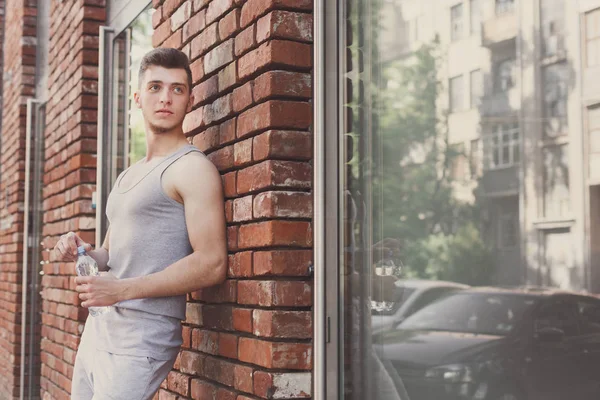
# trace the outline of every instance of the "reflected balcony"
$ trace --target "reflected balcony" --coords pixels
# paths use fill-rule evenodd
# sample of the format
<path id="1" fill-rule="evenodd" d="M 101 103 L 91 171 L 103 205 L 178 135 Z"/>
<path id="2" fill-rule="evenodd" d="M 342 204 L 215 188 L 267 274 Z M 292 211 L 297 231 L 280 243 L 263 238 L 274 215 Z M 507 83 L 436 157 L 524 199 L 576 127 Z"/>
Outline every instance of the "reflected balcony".
<path id="1" fill-rule="evenodd" d="M 515 39 L 518 33 L 518 22 L 516 13 L 512 11 L 510 12 L 505 12 L 497 15 L 486 21 L 482 25 L 482 44 L 486 47 L 491 47 L 502 44 Z"/>
<path id="2" fill-rule="evenodd" d="M 493 93 L 482 97 L 480 107 L 480 113 L 483 117 L 504 116 L 513 115 L 521 108 L 521 101 L 519 92 L 514 86 L 506 91 Z"/>

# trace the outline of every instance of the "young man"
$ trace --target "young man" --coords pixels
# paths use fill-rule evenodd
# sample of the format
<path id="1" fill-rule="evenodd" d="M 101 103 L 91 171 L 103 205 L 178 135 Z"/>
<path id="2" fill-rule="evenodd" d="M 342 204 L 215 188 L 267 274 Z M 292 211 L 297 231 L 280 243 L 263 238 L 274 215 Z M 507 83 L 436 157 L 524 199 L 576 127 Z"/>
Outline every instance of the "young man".
<path id="1" fill-rule="evenodd" d="M 71 398 L 75 400 L 135 399 L 144 400 L 151 399 L 171 369 L 182 343 L 181 322 L 185 317 L 187 293 L 221 283 L 225 279 L 227 266 L 226 232 L 221 177 L 212 163 L 196 148 L 187 142 L 181 127 L 185 116 L 192 108 L 191 73 L 186 54 L 174 49 L 155 49 L 143 57 L 139 72 L 140 87 L 133 97 L 145 120 L 147 147 L 146 157 L 122 172 L 117 179 L 107 201 L 108 230 L 103 246 L 94 250 L 72 232 L 62 236 L 54 249 L 56 261 L 76 261 L 78 246 L 83 246 L 105 272 L 96 277 L 76 277 L 75 282 L 83 307 L 113 306 L 109 312 L 87 319 L 74 366 Z"/>

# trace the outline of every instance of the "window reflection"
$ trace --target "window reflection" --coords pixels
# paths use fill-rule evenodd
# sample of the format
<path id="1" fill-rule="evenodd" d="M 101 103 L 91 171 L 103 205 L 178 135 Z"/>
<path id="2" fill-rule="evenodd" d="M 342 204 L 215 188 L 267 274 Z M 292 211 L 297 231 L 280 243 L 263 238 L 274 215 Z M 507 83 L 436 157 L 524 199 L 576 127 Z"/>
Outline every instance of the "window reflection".
<path id="1" fill-rule="evenodd" d="M 343 152 L 342 240 L 344 249 L 340 273 L 342 288 L 340 301 L 344 316 L 342 353 L 344 397 L 348 399 L 451 400 L 598 399 L 600 377 L 592 371 L 600 370 L 600 176 L 600 69 L 600 0 L 583 3 L 560 0 L 456 0 L 344 0 L 346 34 L 342 38 L 344 127 L 341 137 Z"/>

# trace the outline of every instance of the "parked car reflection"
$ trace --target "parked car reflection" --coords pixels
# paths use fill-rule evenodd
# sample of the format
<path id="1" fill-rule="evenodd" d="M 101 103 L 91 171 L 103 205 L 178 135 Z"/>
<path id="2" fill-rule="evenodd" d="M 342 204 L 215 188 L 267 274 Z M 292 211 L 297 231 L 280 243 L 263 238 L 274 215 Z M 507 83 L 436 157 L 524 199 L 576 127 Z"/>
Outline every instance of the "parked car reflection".
<path id="1" fill-rule="evenodd" d="M 393 301 L 389 303 L 389 307 L 378 307 L 378 304 L 372 304 L 372 323 L 371 328 L 374 335 L 392 329 L 402 322 L 406 318 L 427 305 L 449 293 L 457 290 L 469 288 L 469 286 L 453 282 L 425 280 L 413 279 L 415 280 L 399 280 L 395 282 L 395 292 L 393 296 Z"/>
<path id="2" fill-rule="evenodd" d="M 600 398 L 600 300 L 590 296 L 546 289 L 514 289 L 478 288 L 451 293 L 418 311 L 408 318 L 395 330 L 384 333 L 375 341 L 383 344 L 377 347 L 380 357 L 392 365 L 401 378 L 411 400 L 456 400 L 460 399 L 487 400 L 590 400 Z"/>

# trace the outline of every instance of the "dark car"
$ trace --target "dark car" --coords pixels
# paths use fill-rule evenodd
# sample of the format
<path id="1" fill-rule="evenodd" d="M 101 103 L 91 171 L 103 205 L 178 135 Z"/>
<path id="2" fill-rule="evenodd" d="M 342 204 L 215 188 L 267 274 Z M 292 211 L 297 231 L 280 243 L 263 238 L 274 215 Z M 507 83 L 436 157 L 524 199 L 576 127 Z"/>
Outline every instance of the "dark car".
<path id="1" fill-rule="evenodd" d="M 590 296 L 553 290 L 477 288 L 451 293 L 418 311 L 402 322 L 396 330 L 382 334 L 376 343 L 384 343 L 377 347 L 380 357 L 390 363 L 398 374 L 411 400 L 600 400 L 600 300 Z"/>

